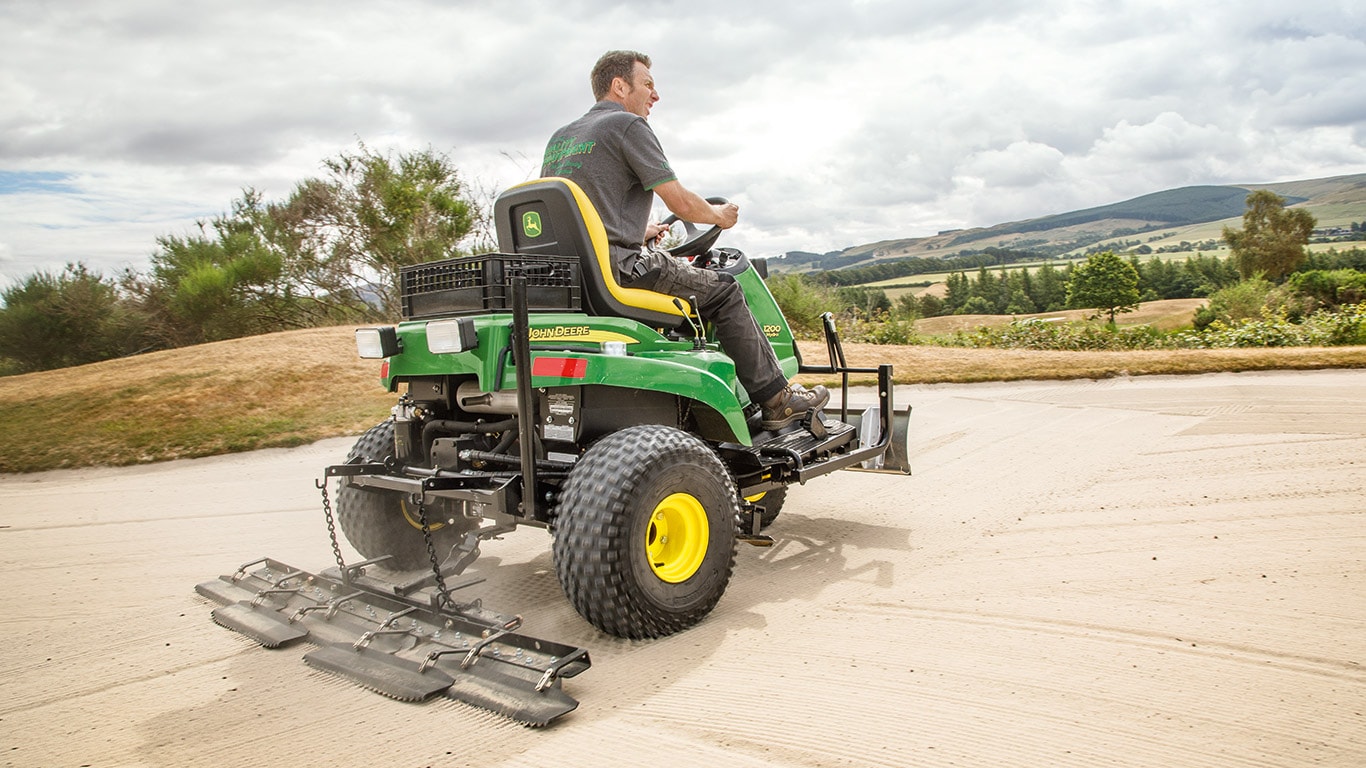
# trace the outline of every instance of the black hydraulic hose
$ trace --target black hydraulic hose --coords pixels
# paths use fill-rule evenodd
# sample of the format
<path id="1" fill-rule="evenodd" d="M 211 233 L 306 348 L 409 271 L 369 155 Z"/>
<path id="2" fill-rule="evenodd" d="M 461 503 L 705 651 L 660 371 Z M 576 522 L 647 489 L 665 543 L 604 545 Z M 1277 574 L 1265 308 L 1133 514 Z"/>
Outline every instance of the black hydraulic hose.
<path id="1" fill-rule="evenodd" d="M 506 454 L 471 450 L 466 450 L 459 453 L 462 461 L 490 463 L 513 467 L 522 467 L 520 456 Z M 535 466 L 540 469 L 567 471 L 573 468 L 574 464 L 570 462 L 558 461 L 546 459 L 536 459 Z"/>
<path id="2" fill-rule="evenodd" d="M 508 453 L 511 447 L 518 437 L 518 432 L 514 430 L 506 430 L 503 434 L 499 441 L 494 447 L 491 452 L 495 453 L 504 454 Z"/>
<path id="3" fill-rule="evenodd" d="M 444 419 L 434 419 L 423 425 L 421 436 L 424 457 L 430 457 L 432 445 L 439 433 L 446 434 L 490 433 L 498 432 L 503 433 L 516 429 L 517 423 L 515 418 L 510 418 L 495 422 L 488 422 L 477 420 L 472 422 Z"/>

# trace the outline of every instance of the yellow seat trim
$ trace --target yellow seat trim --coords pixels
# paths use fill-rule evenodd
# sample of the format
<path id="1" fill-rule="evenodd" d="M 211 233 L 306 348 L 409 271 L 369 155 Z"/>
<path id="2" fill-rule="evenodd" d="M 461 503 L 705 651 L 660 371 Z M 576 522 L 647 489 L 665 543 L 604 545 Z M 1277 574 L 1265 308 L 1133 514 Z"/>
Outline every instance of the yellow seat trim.
<path id="1" fill-rule="evenodd" d="M 566 177 L 544 177 L 517 185 L 513 188 L 549 181 L 563 182 L 573 195 L 585 224 L 605 284 L 610 294 L 621 304 L 675 316 L 685 317 L 693 312 L 687 300 L 679 299 L 685 311 L 681 313 L 674 303 L 674 297 L 651 290 L 627 288 L 619 284 L 611 257 L 611 253 L 604 225 L 593 203 L 576 183 Z"/>

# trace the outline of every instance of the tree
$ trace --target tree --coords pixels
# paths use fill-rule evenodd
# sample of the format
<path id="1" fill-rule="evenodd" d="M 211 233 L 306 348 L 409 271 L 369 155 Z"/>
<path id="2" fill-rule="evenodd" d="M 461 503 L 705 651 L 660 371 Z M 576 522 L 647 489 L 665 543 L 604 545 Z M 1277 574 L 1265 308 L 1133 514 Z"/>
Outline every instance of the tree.
<path id="1" fill-rule="evenodd" d="M 1242 230 L 1223 228 L 1223 238 L 1229 245 L 1244 280 L 1260 273 L 1272 281 L 1279 281 L 1298 267 L 1306 259 L 1306 247 L 1316 222 L 1314 216 L 1304 209 L 1286 210 L 1285 199 L 1268 190 L 1256 190 L 1247 197 Z"/>
<path id="2" fill-rule="evenodd" d="M 891 312 L 892 306 L 891 301 L 884 290 L 862 286 L 838 287 L 835 292 L 835 299 L 846 311 L 853 310 L 865 317 L 873 317 Z"/>
<path id="3" fill-rule="evenodd" d="M 1095 308 L 1099 314 L 1108 313 L 1110 326 L 1114 326 L 1116 313 L 1130 312 L 1136 310 L 1140 300 L 1138 288 L 1139 276 L 1133 265 L 1111 251 L 1090 255 L 1085 262 L 1074 269 L 1067 288 L 1068 305 L 1074 308 Z"/>
<path id="4" fill-rule="evenodd" d="M 12 362 L 10 367 L 20 372 L 38 371 L 84 364 L 138 352 L 145 342 L 141 320 L 121 295 L 115 282 L 90 271 L 81 263 L 67 265 L 62 273 L 56 275 L 39 271 L 1 293 L 4 305 L 0 310 L 0 356 Z"/>
<path id="5" fill-rule="evenodd" d="M 345 281 L 333 272 L 333 266 L 306 248 L 296 223 L 282 206 L 265 204 L 258 192 L 248 189 L 232 206 L 232 213 L 199 223 L 196 235 L 158 237 L 159 250 L 153 254 L 151 274 L 126 276 L 124 287 L 137 297 L 160 346 L 175 347 L 264 333 L 357 320 L 366 317 L 365 302 L 345 291 Z"/>
<path id="6" fill-rule="evenodd" d="M 1039 311 L 1049 312 L 1059 310 L 1066 306 L 1067 297 L 1066 288 L 1066 282 L 1061 272 L 1051 264 L 1046 263 L 1037 269 L 1032 284 L 1034 289 L 1031 293 L 1030 298 Z"/>
<path id="7" fill-rule="evenodd" d="M 197 234 L 159 237 L 151 274 L 125 277 L 125 287 L 139 299 L 163 346 L 178 346 L 303 327 L 396 318 L 400 313 L 397 283 L 402 266 L 461 254 L 460 243 L 470 233 L 480 210 L 446 158 L 430 150 L 391 156 L 373 152 L 362 144 L 358 153 L 345 153 L 323 162 L 330 176 L 301 181 L 286 202 L 267 203 L 255 190 L 247 189 L 228 214 L 198 224 Z"/>
<path id="8" fill-rule="evenodd" d="M 970 282 L 962 272 L 951 272 L 946 281 L 946 293 L 944 299 L 945 308 L 949 313 L 954 313 L 961 309 L 971 296 Z"/>
<path id="9" fill-rule="evenodd" d="M 1027 294 L 1023 289 L 1016 289 L 1010 296 L 1005 310 L 1005 314 L 1015 315 L 1026 314 L 1032 314 L 1037 312 L 1037 308 Z"/>
<path id="10" fill-rule="evenodd" d="M 401 267 L 459 255 L 461 241 L 470 235 L 480 216 L 480 208 L 447 157 L 430 149 L 391 157 L 376 153 L 362 144 L 358 153 L 343 153 L 324 162 L 330 178 L 309 180 L 298 185 L 287 204 L 272 213 L 297 231 L 305 250 L 316 254 L 320 263 L 331 262 L 331 273 L 347 277 L 347 291 L 377 303 L 383 318 L 397 318 L 400 313 L 398 283 Z"/>
<path id="11" fill-rule="evenodd" d="M 983 298 L 988 308 L 986 314 L 996 314 L 1001 312 L 1004 308 L 1003 286 L 999 276 L 988 271 L 983 265 L 978 271 L 976 278 L 971 281 L 971 296 Z"/>

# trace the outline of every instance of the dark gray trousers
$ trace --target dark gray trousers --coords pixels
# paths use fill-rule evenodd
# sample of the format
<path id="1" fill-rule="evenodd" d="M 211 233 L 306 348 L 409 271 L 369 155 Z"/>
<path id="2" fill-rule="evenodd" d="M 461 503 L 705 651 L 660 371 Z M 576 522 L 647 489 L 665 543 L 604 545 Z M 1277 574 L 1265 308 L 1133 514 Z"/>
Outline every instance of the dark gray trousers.
<path id="1" fill-rule="evenodd" d="M 622 284 L 627 287 L 648 289 L 695 303 L 701 318 L 714 324 L 718 342 L 735 363 L 737 376 L 753 402 L 762 404 L 783 390 L 788 384 L 771 345 L 763 334 L 748 307 L 741 287 L 731 275 L 713 270 L 696 268 L 681 259 L 656 252 L 647 252 L 623 265 L 630 273 L 623 275 Z"/>

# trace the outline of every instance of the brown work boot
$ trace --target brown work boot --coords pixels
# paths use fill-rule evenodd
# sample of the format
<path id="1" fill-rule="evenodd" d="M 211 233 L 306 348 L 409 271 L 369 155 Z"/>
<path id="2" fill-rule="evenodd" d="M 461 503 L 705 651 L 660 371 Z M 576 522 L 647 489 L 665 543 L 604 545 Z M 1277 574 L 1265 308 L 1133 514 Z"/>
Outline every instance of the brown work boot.
<path id="1" fill-rule="evenodd" d="M 829 399 L 829 392 L 824 386 L 818 385 L 809 390 L 799 385 L 790 385 L 762 405 L 762 429 L 767 430 L 779 429 L 801 418 L 809 412 L 823 407 Z"/>

